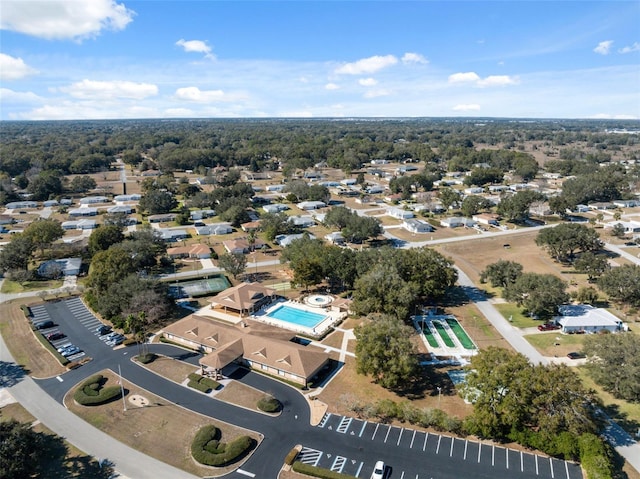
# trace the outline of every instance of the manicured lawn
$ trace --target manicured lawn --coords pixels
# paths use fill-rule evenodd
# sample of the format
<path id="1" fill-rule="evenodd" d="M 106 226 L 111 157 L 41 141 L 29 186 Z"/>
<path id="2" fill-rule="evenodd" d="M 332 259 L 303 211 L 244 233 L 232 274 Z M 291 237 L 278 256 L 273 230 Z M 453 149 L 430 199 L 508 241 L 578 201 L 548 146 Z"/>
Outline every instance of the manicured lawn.
<path id="1" fill-rule="evenodd" d="M 535 327 L 543 323 L 542 321 L 531 318 L 522 313 L 522 308 L 513 303 L 499 303 L 494 305 L 499 312 L 508 320 L 510 321 L 513 326 L 520 328 Z"/>
<path id="2" fill-rule="evenodd" d="M 63 285 L 63 280 L 34 281 L 29 281 L 22 284 L 22 285 L 16 282 L 4 279 L 0 292 L 7 294 L 29 292 L 38 291 L 46 289 L 52 289 L 59 288 Z"/>
<path id="3" fill-rule="evenodd" d="M 562 334 L 558 331 L 527 335 L 523 337 L 545 356 L 565 356 L 570 352 L 577 351 L 581 351 L 586 335 L 570 335 Z"/>

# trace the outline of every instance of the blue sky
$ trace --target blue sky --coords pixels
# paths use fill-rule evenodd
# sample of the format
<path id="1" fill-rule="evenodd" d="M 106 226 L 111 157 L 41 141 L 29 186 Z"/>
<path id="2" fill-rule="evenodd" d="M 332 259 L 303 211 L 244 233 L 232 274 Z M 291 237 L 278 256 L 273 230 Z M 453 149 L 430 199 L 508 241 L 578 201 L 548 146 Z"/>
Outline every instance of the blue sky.
<path id="1" fill-rule="evenodd" d="M 0 120 L 14 120 L 213 117 L 451 117 L 602 118 L 640 119 L 640 2 L 634 1 L 362 1 L 253 1 L 3 0 L 0 12 Z"/>

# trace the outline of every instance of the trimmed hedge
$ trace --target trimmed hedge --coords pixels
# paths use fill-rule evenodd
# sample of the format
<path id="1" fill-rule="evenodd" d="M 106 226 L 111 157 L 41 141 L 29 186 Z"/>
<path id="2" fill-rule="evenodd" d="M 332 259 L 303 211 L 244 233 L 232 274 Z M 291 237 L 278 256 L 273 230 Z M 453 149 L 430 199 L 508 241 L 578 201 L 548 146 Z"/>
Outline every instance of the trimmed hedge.
<path id="1" fill-rule="evenodd" d="M 200 375 L 196 373 L 192 373 L 188 375 L 188 386 L 195 389 L 205 393 L 209 392 L 211 390 L 216 390 L 221 385 L 216 381 L 211 379 Z"/>
<path id="2" fill-rule="evenodd" d="M 66 357 L 62 356 L 52 344 L 39 332 L 35 332 L 36 337 L 46 349 L 50 351 L 63 367 L 64 366 L 68 365 L 70 361 Z"/>
<path id="3" fill-rule="evenodd" d="M 291 466 L 294 462 L 299 453 L 299 451 L 297 448 L 293 448 L 287 455 L 285 458 L 284 463 L 289 466 Z"/>
<path id="4" fill-rule="evenodd" d="M 323 479 L 357 479 L 353 476 L 337 472 L 303 463 L 299 461 L 293 463 L 292 469 L 296 472 Z"/>
<path id="5" fill-rule="evenodd" d="M 274 413 L 280 411 L 282 405 L 279 400 L 272 396 L 264 396 L 257 402 L 257 406 L 261 411 L 269 413 Z"/>
<path id="6" fill-rule="evenodd" d="M 153 362 L 158 356 L 154 353 L 146 353 L 144 354 L 138 355 L 136 359 L 141 363 L 143 364 L 147 364 Z"/>
<path id="7" fill-rule="evenodd" d="M 31 317 L 32 315 L 30 307 L 26 305 L 22 304 L 21 306 L 20 304 L 20 308 L 26 317 Z"/>
<path id="8" fill-rule="evenodd" d="M 121 396 L 121 390 L 120 386 L 103 387 L 106 380 L 103 376 L 98 374 L 89 378 L 78 387 L 74 394 L 74 400 L 78 403 L 84 406 L 99 405 L 109 402 Z"/>
<path id="9" fill-rule="evenodd" d="M 191 452 L 194 459 L 199 463 L 210 466 L 224 466 L 232 463 L 244 456 L 253 446 L 254 442 L 252 438 L 248 436 L 241 436 L 230 443 L 226 444 L 220 442 L 220 431 L 215 425 L 208 425 L 201 428 L 196 434 L 191 446 Z"/>

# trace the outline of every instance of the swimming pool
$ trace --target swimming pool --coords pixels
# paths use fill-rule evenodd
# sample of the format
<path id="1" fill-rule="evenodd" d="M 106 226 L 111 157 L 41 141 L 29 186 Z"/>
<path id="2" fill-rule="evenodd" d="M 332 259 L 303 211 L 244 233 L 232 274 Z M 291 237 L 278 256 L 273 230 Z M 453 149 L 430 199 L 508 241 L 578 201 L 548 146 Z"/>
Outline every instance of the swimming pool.
<path id="1" fill-rule="evenodd" d="M 297 325 L 309 328 L 314 328 L 326 318 L 326 315 L 311 312 L 286 305 L 282 305 L 267 313 L 267 316 L 273 318 Z"/>

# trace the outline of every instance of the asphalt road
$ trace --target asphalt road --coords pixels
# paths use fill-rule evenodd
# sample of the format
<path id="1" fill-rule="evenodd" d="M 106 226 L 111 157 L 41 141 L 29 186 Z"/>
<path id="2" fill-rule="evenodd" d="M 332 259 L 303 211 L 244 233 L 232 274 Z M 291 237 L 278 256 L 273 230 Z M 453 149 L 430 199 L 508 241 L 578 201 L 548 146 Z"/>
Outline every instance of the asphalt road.
<path id="1" fill-rule="evenodd" d="M 275 395 L 283 404 L 282 414 L 274 417 L 247 410 L 215 399 L 162 378 L 131 361 L 131 357 L 139 351 L 134 347 L 111 349 L 95 335 L 95 324 L 89 324 L 78 298 L 47 303 L 44 307 L 49 318 L 70 334 L 92 360 L 82 367 L 58 377 L 37 380 L 32 387 L 41 387 L 58 404 L 55 408 L 41 404 L 42 394 L 31 393 L 27 408 L 35 408 L 49 426 L 50 418 L 66 437 L 76 434 L 69 430 L 66 419 L 58 425 L 60 418 L 72 416 L 73 431 L 84 431 L 78 439 L 78 446 L 89 453 L 112 460 L 118 470 L 135 479 L 158 478 L 158 464 L 144 471 L 129 462 L 138 462 L 137 453 L 128 456 L 125 449 L 106 447 L 97 450 L 83 446 L 83 442 L 105 444 L 94 428 L 75 417 L 60 405 L 65 393 L 81 380 L 103 369 L 121 370 L 125 383 L 129 381 L 183 407 L 263 434 L 264 440 L 252 456 L 236 471 L 227 476 L 233 478 L 247 477 L 276 478 L 284 457 L 297 443 L 304 447 L 303 462 L 317 461 L 317 465 L 363 478 L 369 477 L 377 460 L 382 460 L 389 465 L 388 478 L 417 478 L 450 479 L 462 477 L 493 478 L 497 477 L 578 479 L 582 477 L 576 465 L 529 454 L 523 455 L 515 451 L 440 435 L 430 435 L 410 429 L 378 425 L 347 417 L 327 415 L 317 428 L 310 425 L 309 408 L 305 398 L 294 388 L 256 373 L 240 369 L 235 372 L 234 379 Z M 151 351 L 197 364 L 198 354 L 165 344 L 148 345 Z"/>

